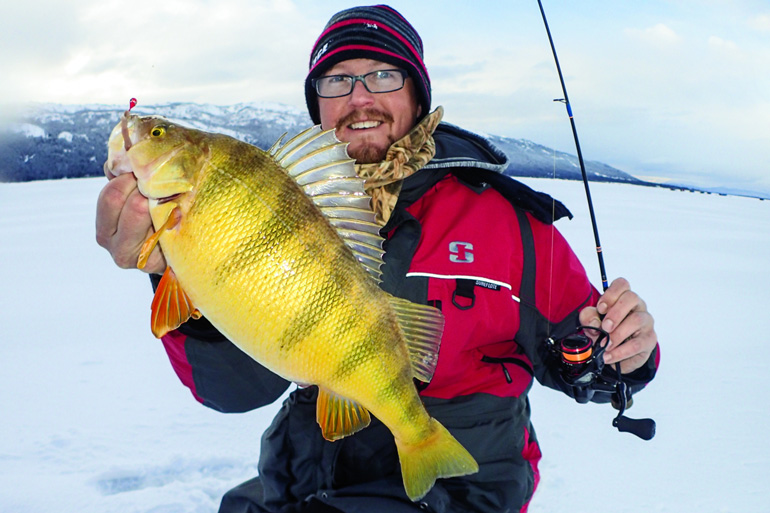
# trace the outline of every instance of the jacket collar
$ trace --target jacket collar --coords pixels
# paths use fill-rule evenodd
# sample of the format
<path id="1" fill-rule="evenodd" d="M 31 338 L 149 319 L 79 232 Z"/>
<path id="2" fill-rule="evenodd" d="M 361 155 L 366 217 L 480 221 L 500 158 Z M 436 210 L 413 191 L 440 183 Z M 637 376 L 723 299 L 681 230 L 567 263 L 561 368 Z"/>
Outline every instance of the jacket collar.
<path id="1" fill-rule="evenodd" d="M 448 123 L 440 123 L 433 134 L 436 145 L 436 155 L 423 169 L 435 169 L 465 167 L 471 167 L 479 169 L 485 169 L 503 174 L 509 165 L 509 159 L 503 152 L 486 139 L 474 133 Z"/>
<path id="2" fill-rule="evenodd" d="M 386 232 L 399 224 L 403 219 L 405 214 L 404 209 L 414 202 L 450 172 L 467 185 L 475 189 L 494 188 L 510 201 L 515 206 L 529 212 L 542 222 L 549 224 L 563 217 L 573 218 L 571 212 L 559 201 L 544 193 L 534 190 L 504 173 L 509 165 L 509 159 L 504 153 L 485 138 L 456 126 L 441 122 L 433 134 L 436 146 L 436 153 L 433 159 L 421 169 L 404 180 L 397 204 L 393 216 L 382 230 Z"/>

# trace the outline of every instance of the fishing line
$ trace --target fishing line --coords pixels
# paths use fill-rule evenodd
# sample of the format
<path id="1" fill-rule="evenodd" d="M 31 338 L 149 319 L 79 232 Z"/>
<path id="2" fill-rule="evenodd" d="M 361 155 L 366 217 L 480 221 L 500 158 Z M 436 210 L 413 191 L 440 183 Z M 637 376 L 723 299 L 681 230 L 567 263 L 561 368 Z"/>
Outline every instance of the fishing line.
<path id="1" fill-rule="evenodd" d="M 603 353 L 607 346 L 601 346 L 599 337 L 592 349 L 585 352 L 586 358 L 580 361 L 580 373 L 572 376 L 570 382 L 575 388 L 576 399 L 580 402 L 588 402 L 596 390 L 613 391 L 612 400 L 619 412 L 612 425 L 622 432 L 629 432 L 645 440 L 649 440 L 655 435 L 656 425 L 652 419 L 632 419 L 625 416 L 624 412 L 629 405 L 630 397 L 628 386 L 623 380 L 619 361 L 614 366 L 616 376 L 613 383 L 599 383 L 603 377 Z M 563 98 L 553 100 L 564 103 L 569 117 L 586 195 L 596 248 L 603 290 L 607 290 L 608 286 L 601 244 L 587 176 L 575 122 L 564 79 L 551 33 L 541 0 L 537 0 L 549 41 L 562 88 Z M 563 356 L 567 354 L 564 342 L 571 340 L 584 343 L 591 339 L 579 333 L 561 340 L 560 346 Z M 609 344 L 609 334 L 599 329 L 607 338 L 607 344 Z M 578 330 L 590 327 L 580 326 Z"/>
<path id="2" fill-rule="evenodd" d="M 548 306 L 547 310 L 550 319 L 552 314 L 551 310 L 553 293 L 553 267 L 555 247 L 555 233 L 556 229 L 552 221 L 550 233 L 551 233 L 550 257 L 549 280 Z M 552 179 L 556 180 L 556 151 L 554 147 L 553 152 L 553 164 Z M 552 220 L 555 220 L 556 216 L 555 209 L 556 211 L 556 202 L 555 198 L 552 202 Z M 550 321 L 547 325 L 547 334 L 550 339 L 551 336 L 551 325 Z"/>

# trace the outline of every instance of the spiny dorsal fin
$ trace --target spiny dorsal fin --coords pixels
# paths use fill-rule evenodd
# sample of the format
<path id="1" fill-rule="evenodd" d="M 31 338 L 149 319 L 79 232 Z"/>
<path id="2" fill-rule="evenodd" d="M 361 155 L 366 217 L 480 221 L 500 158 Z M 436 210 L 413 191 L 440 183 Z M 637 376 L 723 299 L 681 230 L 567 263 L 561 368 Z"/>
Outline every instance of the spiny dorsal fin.
<path id="1" fill-rule="evenodd" d="M 389 301 L 396 314 L 398 322 L 405 336 L 407 348 L 408 349 L 414 377 L 423 382 L 430 382 L 435 371 L 438 360 L 438 356 L 444 325 L 444 319 L 442 313 L 437 309 L 429 306 L 417 304 L 401 298 L 390 296 Z"/>
<path id="2" fill-rule="evenodd" d="M 268 152 L 299 185 L 326 217 L 359 261 L 375 280 L 380 281 L 383 251 L 382 246 L 383 241 L 371 207 L 371 197 L 365 192 L 363 179 L 356 174 L 354 162 L 347 153 L 347 144 L 339 141 L 332 130 L 323 131 L 318 125 L 301 132 L 281 146 L 279 140 Z"/>

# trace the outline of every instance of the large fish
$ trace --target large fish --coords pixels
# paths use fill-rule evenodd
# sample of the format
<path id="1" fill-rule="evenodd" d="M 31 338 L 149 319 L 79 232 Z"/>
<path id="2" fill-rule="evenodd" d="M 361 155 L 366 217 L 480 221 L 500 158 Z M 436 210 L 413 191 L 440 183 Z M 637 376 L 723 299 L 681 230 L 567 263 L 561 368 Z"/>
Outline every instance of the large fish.
<path id="1" fill-rule="evenodd" d="M 391 296 L 379 288 L 382 240 L 364 188 L 345 147 L 331 132 L 312 127 L 281 146 L 280 141 L 268 152 L 230 137 L 186 128 L 157 116 L 140 117 L 127 112 L 110 136 L 107 168 L 114 174 L 134 172 L 140 192 L 149 199 L 155 234 L 146 241 L 139 263 L 142 267 L 154 246 L 159 242 L 168 265 L 152 302 L 152 331 L 158 337 L 201 314 L 248 355 L 289 381 L 318 385 L 317 420 L 326 439 L 337 440 L 369 425 L 369 411 L 386 425 L 395 437 L 406 494 L 414 501 L 424 496 L 439 478 L 477 473 L 478 463 L 440 423 L 428 415 L 416 391 L 413 378 L 429 382 L 435 369 L 444 319 L 438 310 Z"/>

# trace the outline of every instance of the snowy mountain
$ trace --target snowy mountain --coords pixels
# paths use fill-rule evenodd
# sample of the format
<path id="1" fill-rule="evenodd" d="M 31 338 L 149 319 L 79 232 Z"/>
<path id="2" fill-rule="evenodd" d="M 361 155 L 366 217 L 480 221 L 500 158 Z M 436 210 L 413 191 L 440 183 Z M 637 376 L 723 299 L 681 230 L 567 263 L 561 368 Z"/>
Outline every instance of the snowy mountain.
<path id="1" fill-rule="evenodd" d="M 35 104 L 22 107 L 15 115 L 13 121 L 0 126 L 0 182 L 12 182 L 69 177 L 97 176 L 102 174 L 102 164 L 106 158 L 106 139 L 126 107 L 98 105 Z M 288 132 L 291 136 L 312 123 L 304 110 L 274 103 L 254 103 L 217 106 L 208 104 L 170 103 L 136 108 L 133 112 L 159 114 L 191 127 L 229 135 L 263 148 L 269 148 L 281 134 Z M 581 179 L 577 157 L 529 141 L 495 136 L 486 136 L 506 153 L 512 161 L 508 173 L 517 176 Z M 608 181 L 652 185 L 619 170 L 598 162 L 588 161 L 586 165 L 588 175 L 592 181 Z"/>
<path id="2" fill-rule="evenodd" d="M 99 105 L 32 104 L 21 107 L 12 116 L 12 120 L 0 124 L 0 182 L 16 182 L 46 179 L 99 176 L 107 154 L 106 140 L 126 107 Z M 238 104 L 226 106 L 183 103 L 171 103 L 157 106 L 139 106 L 133 111 L 140 114 L 158 114 L 195 128 L 227 134 L 261 147 L 269 147 L 283 132 L 295 133 L 312 124 L 303 110 L 277 104 Z"/>

